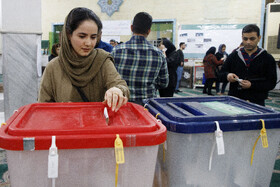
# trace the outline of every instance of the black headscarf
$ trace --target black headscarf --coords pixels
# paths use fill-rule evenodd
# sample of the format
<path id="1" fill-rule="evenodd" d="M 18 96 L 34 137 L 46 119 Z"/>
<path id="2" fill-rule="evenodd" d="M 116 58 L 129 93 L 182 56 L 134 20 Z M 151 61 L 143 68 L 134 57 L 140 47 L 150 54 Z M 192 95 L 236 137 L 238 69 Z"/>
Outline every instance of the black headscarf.
<path id="1" fill-rule="evenodd" d="M 216 51 L 216 48 L 214 47 L 210 47 L 206 53 L 205 57 L 210 54 L 211 54 L 215 55 Z"/>
<path id="2" fill-rule="evenodd" d="M 171 54 L 174 50 L 175 52 L 176 48 L 172 42 L 166 38 L 162 38 L 163 44 L 167 49 L 166 52 L 166 56 L 170 56 L 168 55 Z"/>

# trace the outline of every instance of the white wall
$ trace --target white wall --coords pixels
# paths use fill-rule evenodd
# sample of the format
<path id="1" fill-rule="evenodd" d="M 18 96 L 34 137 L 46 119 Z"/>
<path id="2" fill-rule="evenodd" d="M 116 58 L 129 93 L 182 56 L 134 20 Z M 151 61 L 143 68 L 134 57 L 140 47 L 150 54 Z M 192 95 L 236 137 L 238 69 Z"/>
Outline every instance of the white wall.
<path id="1" fill-rule="evenodd" d="M 40 1 L 36 0 L 31 0 L 27 1 L 23 0 L 3 0 L 2 3 L 2 7 L 6 7 L 2 9 L 2 15 L 5 15 L 5 19 L 2 20 L 2 26 L 3 32 L 21 32 L 21 33 L 25 32 L 40 33 L 42 32 L 41 23 L 41 5 Z"/>
<path id="2" fill-rule="evenodd" d="M 35 0 L 0 0 L 0 56 L 0 74 L 2 74 L 2 47 L 3 49 L 2 42 L 2 35 L 1 33 L 38 33 L 38 34 L 42 33 L 41 20 L 41 1 Z M 4 17 L 5 19 L 2 18 Z"/>
<path id="3" fill-rule="evenodd" d="M 2 68 L 3 64 L 2 57 L 2 33 L 1 35 L 2 27 L 2 0 L 0 0 L 0 74 L 2 74 Z"/>
<path id="4" fill-rule="evenodd" d="M 66 16 L 72 8 L 80 6 L 86 7 L 91 9 L 103 20 L 132 20 L 135 14 L 141 11 L 145 11 L 151 14 L 154 19 L 176 19 L 176 32 L 175 36 L 177 37 L 177 30 L 179 25 L 192 24 L 243 24 L 254 23 L 260 26 L 261 20 L 261 12 L 262 0 L 229 0 L 225 1 L 217 0 L 198 0 L 192 1 L 188 0 L 159 0 L 161 1 L 153 0 L 127 0 L 123 2 L 119 9 L 119 11 L 114 13 L 111 17 L 101 11 L 101 7 L 97 4 L 98 0 L 46 0 L 42 0 L 42 18 L 43 40 L 48 40 L 49 34 L 52 30 L 52 23 L 63 23 Z M 176 44 L 178 42 L 176 38 Z"/>

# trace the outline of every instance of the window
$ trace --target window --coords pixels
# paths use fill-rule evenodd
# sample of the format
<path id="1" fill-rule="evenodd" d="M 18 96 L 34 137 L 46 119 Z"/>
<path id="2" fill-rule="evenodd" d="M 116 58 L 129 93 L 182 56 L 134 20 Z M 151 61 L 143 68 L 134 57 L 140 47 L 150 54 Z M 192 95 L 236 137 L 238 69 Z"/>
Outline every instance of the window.
<path id="1" fill-rule="evenodd" d="M 162 38 L 164 37 L 168 39 L 172 42 L 174 43 L 175 42 L 174 39 L 175 29 L 174 24 L 175 26 L 174 20 L 164 20 L 162 21 L 154 21 L 152 25 L 151 31 L 147 39 L 149 41 L 155 46 L 158 38 Z"/>

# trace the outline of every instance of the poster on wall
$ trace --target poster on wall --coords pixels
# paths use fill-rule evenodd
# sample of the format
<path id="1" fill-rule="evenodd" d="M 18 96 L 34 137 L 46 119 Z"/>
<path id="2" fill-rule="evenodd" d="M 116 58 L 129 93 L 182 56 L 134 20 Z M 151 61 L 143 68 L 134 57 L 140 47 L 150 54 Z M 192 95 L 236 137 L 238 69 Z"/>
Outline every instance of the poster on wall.
<path id="1" fill-rule="evenodd" d="M 203 24 L 199 25 L 197 24 L 195 25 L 180 25 L 178 31 L 178 43 L 182 42 L 186 42 L 186 47 L 184 51 L 185 58 L 198 58 L 202 59 L 209 48 L 213 46 L 218 50 L 219 44 L 224 44 L 227 46 L 226 51 L 229 54 L 236 48 L 239 46 L 242 41 L 241 35 L 242 29 L 246 24 Z"/>
<path id="2" fill-rule="evenodd" d="M 102 41 L 109 43 L 110 40 L 113 39 L 119 42 L 120 40 L 120 36 L 129 35 L 130 37 L 131 33 L 131 21 L 129 20 L 106 20 L 102 21 L 103 26 L 102 33 Z"/>
<path id="3" fill-rule="evenodd" d="M 106 20 L 102 21 L 103 27 L 102 31 L 102 35 L 131 35 L 131 21 L 129 20 L 115 20 L 111 21 Z"/>

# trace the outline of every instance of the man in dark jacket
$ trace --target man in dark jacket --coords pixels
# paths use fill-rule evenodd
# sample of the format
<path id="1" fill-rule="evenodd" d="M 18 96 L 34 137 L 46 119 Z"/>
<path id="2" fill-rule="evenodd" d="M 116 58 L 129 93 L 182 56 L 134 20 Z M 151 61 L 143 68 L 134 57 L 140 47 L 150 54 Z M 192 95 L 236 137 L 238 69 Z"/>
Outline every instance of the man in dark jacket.
<path id="1" fill-rule="evenodd" d="M 180 47 L 177 51 L 178 55 L 179 53 L 180 59 L 180 64 L 177 69 L 176 71 L 177 75 L 177 82 L 175 90 L 175 93 L 181 92 L 183 91 L 179 90 L 180 81 L 182 76 L 184 65 L 184 57 L 183 50 L 184 50 L 186 46 L 185 42 L 180 42 L 179 47 Z"/>
<path id="2" fill-rule="evenodd" d="M 265 100 L 268 96 L 268 92 L 274 88 L 277 80 L 276 65 L 275 59 L 265 50 L 258 47 L 258 43 L 261 37 L 259 28 L 255 25 L 251 24 L 244 27 L 242 31 L 242 40 L 244 47 L 237 50 L 229 55 L 227 59 L 222 68 L 223 78 L 228 80 L 230 82 L 229 95 L 237 97 L 260 105 L 265 106 Z"/>

